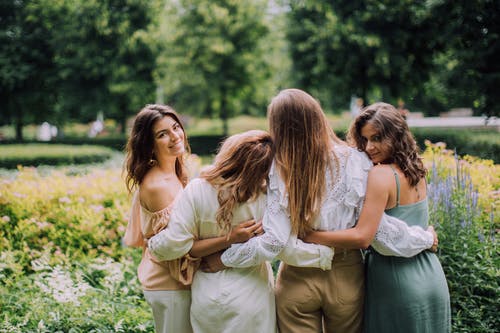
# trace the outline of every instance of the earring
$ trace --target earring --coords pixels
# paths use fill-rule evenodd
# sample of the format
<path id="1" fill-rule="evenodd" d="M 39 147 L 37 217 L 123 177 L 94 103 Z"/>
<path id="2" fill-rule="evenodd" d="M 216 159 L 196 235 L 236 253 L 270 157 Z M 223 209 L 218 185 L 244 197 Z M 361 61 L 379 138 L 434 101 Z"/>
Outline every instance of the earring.
<path id="1" fill-rule="evenodd" d="M 154 155 L 153 153 L 148 163 L 149 166 L 152 167 L 155 165 L 156 165 L 157 161 L 154 159 Z"/>

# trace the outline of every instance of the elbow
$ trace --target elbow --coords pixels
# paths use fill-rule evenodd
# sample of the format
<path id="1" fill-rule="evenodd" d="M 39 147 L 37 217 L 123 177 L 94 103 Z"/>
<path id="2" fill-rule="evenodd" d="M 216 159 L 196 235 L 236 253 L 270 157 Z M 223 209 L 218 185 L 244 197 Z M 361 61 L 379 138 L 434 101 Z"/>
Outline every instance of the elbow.
<path id="1" fill-rule="evenodd" d="M 155 243 L 150 239 L 146 245 L 146 247 L 149 253 L 154 260 L 160 261 L 169 260 L 162 254 L 168 253 L 168 251 L 166 251 L 159 246 L 160 245 Z"/>
<path id="2" fill-rule="evenodd" d="M 162 256 L 163 251 L 158 251 L 158 249 L 156 248 L 152 248 L 148 243 L 147 247 L 146 247 L 149 253 L 152 258 L 158 261 L 162 261 L 167 259 L 163 257 L 165 256 Z"/>
<path id="3" fill-rule="evenodd" d="M 362 249 L 366 249 L 370 246 L 372 242 L 372 238 L 365 234 L 360 232 L 358 232 L 356 236 L 356 240 L 355 241 L 357 245 L 358 248 Z"/>
<path id="4" fill-rule="evenodd" d="M 359 248 L 362 249 L 368 249 L 368 248 L 371 244 L 371 242 L 366 240 L 364 240 L 360 242 L 360 244 Z"/>

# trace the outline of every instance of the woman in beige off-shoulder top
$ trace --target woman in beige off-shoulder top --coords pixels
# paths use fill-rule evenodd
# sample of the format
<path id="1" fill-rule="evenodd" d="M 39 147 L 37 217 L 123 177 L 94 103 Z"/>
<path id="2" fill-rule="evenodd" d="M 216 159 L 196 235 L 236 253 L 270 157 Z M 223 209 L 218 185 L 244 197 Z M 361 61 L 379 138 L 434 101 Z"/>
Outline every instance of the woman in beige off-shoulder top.
<path id="1" fill-rule="evenodd" d="M 125 164 L 127 189 L 134 192 L 130 217 L 124 239 L 126 245 L 143 248 L 142 259 L 138 268 L 138 277 L 143 288 L 145 299 L 152 308 L 156 332 L 171 332 L 188 333 L 192 332 L 189 315 L 189 310 L 191 301 L 190 286 L 198 262 L 188 256 L 172 261 L 157 261 L 150 254 L 146 246 L 148 239 L 166 227 L 170 217 L 170 208 L 175 198 L 187 184 L 188 179 L 183 157 L 190 151 L 184 129 L 176 112 L 167 105 L 147 105 L 136 116 L 126 150 L 127 155 Z"/>

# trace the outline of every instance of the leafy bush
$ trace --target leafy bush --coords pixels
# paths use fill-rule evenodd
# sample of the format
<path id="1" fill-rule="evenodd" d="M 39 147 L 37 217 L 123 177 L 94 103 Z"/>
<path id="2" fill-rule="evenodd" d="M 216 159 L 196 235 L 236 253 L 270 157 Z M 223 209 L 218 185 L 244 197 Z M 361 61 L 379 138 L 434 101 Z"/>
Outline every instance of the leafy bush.
<path id="1" fill-rule="evenodd" d="M 431 169 L 429 176 L 429 199 L 431 210 L 431 221 L 436 227 L 440 240 L 440 249 L 439 254 L 449 285 L 452 307 L 452 332 L 476 332 L 480 333 L 495 332 L 500 325 L 497 313 L 498 309 L 497 303 L 500 289 L 498 277 L 500 264 L 497 246 L 497 232 L 500 226 L 499 216 L 494 215 L 499 199 L 500 175 L 500 167 L 493 163 L 468 156 L 464 159 L 460 159 L 450 151 L 446 150 L 445 144 L 433 145 L 428 144 L 428 148 L 424 154 Z"/>
<path id="2" fill-rule="evenodd" d="M 50 165 L 59 165 L 76 164 L 101 162 L 111 158 L 113 152 L 111 149 L 99 146 L 87 146 L 87 145 L 75 147 L 76 146 L 46 144 L 14 144 L 10 145 L 0 145 L 0 168 L 15 168 L 19 165 L 27 166 Z"/>
<path id="3" fill-rule="evenodd" d="M 414 135 L 416 140 L 421 148 L 425 150 L 425 141 L 427 140 L 433 142 L 445 142 L 450 149 L 455 149 L 460 156 L 467 155 L 473 155 L 480 158 L 493 160 L 496 163 L 500 163 L 500 136 L 497 130 L 468 130 L 424 128 L 412 128 L 412 132 Z"/>
<path id="4" fill-rule="evenodd" d="M 121 239 L 123 235 L 125 222 L 129 207 L 129 199 L 119 170 L 95 170 L 87 175 L 69 176 L 60 171 L 55 171 L 49 176 L 41 176 L 35 168 L 21 169 L 15 180 L 3 179 L 0 184 L 0 246 L 3 251 L 10 251 L 26 273 L 30 272 L 31 262 L 41 256 L 49 248 L 57 261 L 59 253 L 76 260 L 104 255 L 119 259 L 122 252 Z"/>
<path id="5" fill-rule="evenodd" d="M 50 264 L 47 255 L 32 262 L 34 273 L 22 276 L 9 286 L 0 284 L 0 309 L 2 307 L 0 332 L 153 332 L 153 324 L 151 312 L 145 303 L 134 271 L 139 258 L 125 257 L 118 262 L 108 258 L 99 258 L 74 264 Z"/>
<path id="6" fill-rule="evenodd" d="M 109 332 L 114 331 L 131 332 L 152 331 L 151 311 L 143 299 L 135 272 L 142 250 L 125 248 L 121 244 L 130 205 L 119 167 L 104 170 L 97 168 L 85 173 L 66 175 L 62 169 L 42 175 L 34 168 L 20 168 L 15 177 L 0 179 L 0 300 L 0 332 Z M 497 315 L 499 292 L 498 280 L 500 263 L 498 253 L 497 232 L 500 228 L 499 216 L 495 215 L 500 198 L 500 167 L 492 162 L 468 156 L 460 159 L 442 144 L 429 144 L 423 156 L 429 171 L 429 196 L 432 223 L 436 225 L 440 240 L 439 254 L 448 282 L 451 296 L 453 332 L 493 333 L 500 324 Z M 194 159 L 192 175 L 200 166 L 200 159 Z"/>

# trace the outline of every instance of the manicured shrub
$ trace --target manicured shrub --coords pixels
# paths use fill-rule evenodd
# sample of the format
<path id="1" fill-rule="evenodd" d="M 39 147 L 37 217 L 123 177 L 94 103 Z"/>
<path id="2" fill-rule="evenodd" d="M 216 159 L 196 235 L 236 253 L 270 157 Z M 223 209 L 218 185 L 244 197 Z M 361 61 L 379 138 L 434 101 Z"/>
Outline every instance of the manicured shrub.
<path id="1" fill-rule="evenodd" d="M 500 134 L 494 130 L 478 130 L 456 129 L 432 128 L 411 128 L 417 142 L 422 149 L 425 149 L 425 141 L 435 142 L 445 142 L 448 148 L 456 151 L 459 156 L 472 155 L 484 159 L 491 159 L 496 163 L 500 163 Z"/>
<path id="2" fill-rule="evenodd" d="M 101 162 L 111 158 L 113 151 L 108 148 L 100 146 L 89 146 L 87 145 L 79 146 L 59 145 L 51 144 L 14 144 L 10 145 L 0 145 L 0 168 L 14 169 L 18 166 L 60 165 L 77 164 L 87 164 Z"/>

